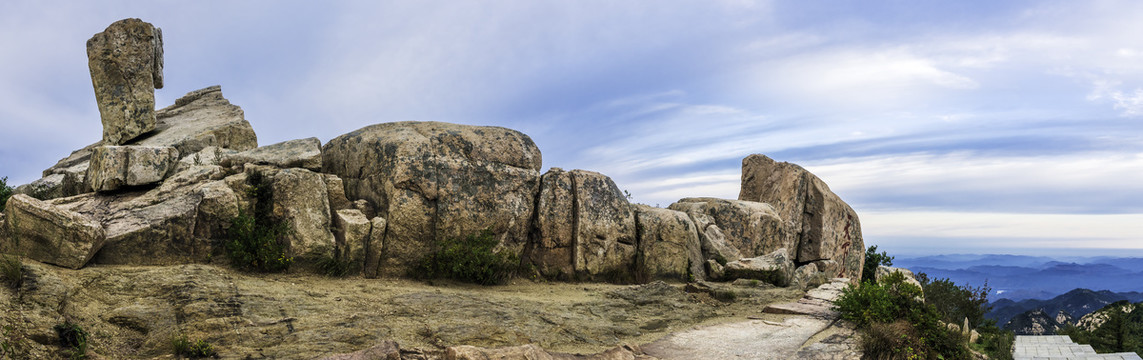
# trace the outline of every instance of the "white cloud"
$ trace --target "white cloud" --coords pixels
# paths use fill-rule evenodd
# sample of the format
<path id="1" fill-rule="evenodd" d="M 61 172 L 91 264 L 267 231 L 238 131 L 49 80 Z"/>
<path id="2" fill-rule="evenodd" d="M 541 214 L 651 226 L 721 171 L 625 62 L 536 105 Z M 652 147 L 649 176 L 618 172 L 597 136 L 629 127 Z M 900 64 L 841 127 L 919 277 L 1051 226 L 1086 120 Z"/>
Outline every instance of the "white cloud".
<path id="1" fill-rule="evenodd" d="M 956 243 L 942 245 L 948 247 L 964 247 L 967 242 L 979 242 L 971 245 L 975 248 L 1097 248 L 1110 249 L 1143 249 L 1143 214 L 1117 214 L 1103 215 L 1081 214 L 1022 214 L 1018 213 L 913 211 L 867 211 L 860 214 L 861 218 L 863 235 L 867 240 L 867 245 L 884 245 L 892 247 L 914 247 L 918 241 L 940 237 Z"/>

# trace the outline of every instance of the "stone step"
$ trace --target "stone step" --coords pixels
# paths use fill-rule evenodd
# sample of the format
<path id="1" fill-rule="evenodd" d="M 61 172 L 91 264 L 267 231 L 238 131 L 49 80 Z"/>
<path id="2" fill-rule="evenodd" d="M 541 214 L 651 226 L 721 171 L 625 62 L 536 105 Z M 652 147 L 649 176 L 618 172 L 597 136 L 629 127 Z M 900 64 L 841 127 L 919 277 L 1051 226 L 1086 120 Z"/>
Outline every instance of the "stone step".
<path id="1" fill-rule="evenodd" d="M 1067 336 L 1058 335 L 1046 336 L 1022 336 L 1015 339 L 1013 356 L 1014 360 L 1085 360 L 1089 359 L 1142 360 L 1138 354 L 1130 353 L 1097 354 L 1090 345 L 1076 344 Z"/>

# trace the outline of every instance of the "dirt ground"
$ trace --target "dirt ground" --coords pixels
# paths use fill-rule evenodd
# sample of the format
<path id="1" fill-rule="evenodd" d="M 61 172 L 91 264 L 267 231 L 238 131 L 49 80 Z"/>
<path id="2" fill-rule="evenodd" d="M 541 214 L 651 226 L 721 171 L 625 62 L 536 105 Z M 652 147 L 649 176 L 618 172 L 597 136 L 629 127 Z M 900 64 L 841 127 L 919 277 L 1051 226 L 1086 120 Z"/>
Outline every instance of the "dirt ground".
<path id="1" fill-rule="evenodd" d="M 122 266 L 93 266 L 74 271 L 25 260 L 26 280 L 19 289 L 0 289 L 0 325 L 14 329 L 2 338 L 34 358 L 62 357 L 53 326 L 70 320 L 90 332 L 88 354 L 96 358 L 142 358 L 169 357 L 172 352 L 171 339 L 179 336 L 211 343 L 222 358 L 258 358 L 307 359 L 329 354 L 357 351 L 385 340 L 395 340 L 404 349 L 416 348 L 431 352 L 455 345 L 494 347 L 533 343 L 555 352 L 596 353 L 621 344 L 648 344 L 670 333 L 694 327 L 757 318 L 782 321 L 782 316 L 760 313 L 766 304 L 796 300 L 805 292 L 750 282 L 713 285 L 719 300 L 704 292 L 686 293 L 685 284 L 656 282 L 642 285 L 540 282 L 518 279 L 506 285 L 488 287 L 444 281 L 423 282 L 400 279 L 333 278 L 303 274 L 250 274 L 215 265 L 189 265 L 154 267 Z"/>

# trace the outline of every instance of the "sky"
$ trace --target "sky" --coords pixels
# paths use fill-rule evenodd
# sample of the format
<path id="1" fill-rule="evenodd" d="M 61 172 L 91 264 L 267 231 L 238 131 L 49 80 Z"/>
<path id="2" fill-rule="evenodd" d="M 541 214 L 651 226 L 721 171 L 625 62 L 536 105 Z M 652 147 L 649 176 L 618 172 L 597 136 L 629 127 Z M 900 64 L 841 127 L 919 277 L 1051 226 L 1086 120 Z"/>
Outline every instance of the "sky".
<path id="1" fill-rule="evenodd" d="M 1143 256 L 1143 20 L 1143 2 L 1133 1 L 534 1 L 40 1 L 0 1 L 0 173 L 11 184 L 25 184 L 72 151 L 99 140 L 102 130 L 87 67 L 85 41 L 117 19 L 138 17 L 164 29 L 165 88 L 156 90 L 156 107 L 165 107 L 189 91 L 220 84 L 227 99 L 243 108 L 262 145 L 314 136 L 324 141 L 374 123 L 413 120 L 501 126 L 528 133 L 542 151 L 544 168 L 589 169 L 609 175 L 636 202 L 665 207 L 683 197 L 738 198 L 742 158 L 757 153 L 801 165 L 817 175 L 860 214 L 865 242 L 894 254 L 991 253 Z"/>

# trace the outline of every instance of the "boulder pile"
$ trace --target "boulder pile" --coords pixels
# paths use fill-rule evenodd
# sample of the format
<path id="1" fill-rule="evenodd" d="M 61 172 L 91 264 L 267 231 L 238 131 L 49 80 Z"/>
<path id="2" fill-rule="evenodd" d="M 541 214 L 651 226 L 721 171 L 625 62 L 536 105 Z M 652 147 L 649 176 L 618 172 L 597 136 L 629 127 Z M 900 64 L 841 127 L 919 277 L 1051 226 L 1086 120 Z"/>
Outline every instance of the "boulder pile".
<path id="1" fill-rule="evenodd" d="M 528 135 L 507 128 L 430 122 L 392 122 L 366 126 L 323 143 L 314 137 L 261 146 L 242 110 L 225 99 L 219 86 L 192 91 L 168 107 L 154 111 L 154 89 L 162 87 L 162 30 L 134 18 L 114 23 L 87 42 L 92 78 L 104 128 L 102 140 L 75 152 L 44 171 L 42 179 L 18 188 L 0 220 L 0 251 L 75 269 L 88 263 L 160 265 L 208 262 L 223 258 L 233 218 L 263 209 L 286 225 L 284 243 L 299 270 L 313 269 L 326 258 L 350 263 L 356 274 L 367 277 L 402 277 L 439 242 L 489 230 L 499 243 L 494 251 L 510 253 L 534 276 L 555 280 L 627 282 L 755 279 L 781 286 L 814 287 L 837 276 L 860 280 L 864 250 L 857 214 L 817 177 L 799 166 L 752 154 L 744 160 L 739 199 L 684 198 L 664 209 L 630 203 L 610 177 L 588 170 L 543 169 L 541 151 Z"/>

